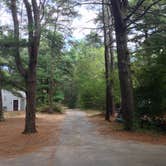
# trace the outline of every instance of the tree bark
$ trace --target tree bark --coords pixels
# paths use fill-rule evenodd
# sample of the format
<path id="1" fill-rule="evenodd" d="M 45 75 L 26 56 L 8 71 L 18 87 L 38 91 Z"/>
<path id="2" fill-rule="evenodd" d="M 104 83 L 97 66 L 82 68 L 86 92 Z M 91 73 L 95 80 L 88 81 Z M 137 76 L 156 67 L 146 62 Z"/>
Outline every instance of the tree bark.
<path id="1" fill-rule="evenodd" d="M 110 94 L 111 110 L 111 115 L 114 116 L 115 110 L 114 94 L 114 83 L 113 79 L 114 67 L 114 56 L 113 45 L 114 41 L 113 36 L 113 19 L 111 11 L 107 5 L 107 11 L 109 20 L 107 21 L 109 21 L 108 30 L 108 41 L 110 57 L 110 82 L 111 80 L 110 87 Z M 108 1 L 107 2 L 108 4 Z"/>
<path id="2" fill-rule="evenodd" d="M 2 89 L 0 87 L 0 122 L 4 121 L 3 107 L 2 98 Z"/>
<path id="3" fill-rule="evenodd" d="M 29 55 L 29 64 L 28 68 L 27 75 L 25 78 L 27 91 L 26 93 L 27 99 L 26 116 L 24 134 L 29 134 L 37 132 L 36 127 L 36 115 L 35 117 L 36 111 L 36 70 L 38 54 L 39 49 L 40 37 L 41 30 L 40 23 L 40 13 L 39 8 L 37 5 L 37 4 L 36 0 L 32 0 L 32 5 L 26 0 L 24 0 L 24 3 L 26 8 L 28 20 L 28 27 L 29 37 L 28 35 L 29 41 L 28 53 Z M 34 27 L 34 29 L 31 28 Z"/>
<path id="4" fill-rule="evenodd" d="M 51 49 L 51 54 L 50 59 L 51 57 L 50 62 L 50 71 L 49 86 L 48 96 L 49 106 L 49 112 L 52 113 L 53 113 L 53 97 L 54 87 L 53 82 L 54 84 L 53 77 L 53 52 L 54 54 L 53 50 L 53 46 Z"/>
<path id="5" fill-rule="evenodd" d="M 116 38 L 117 47 L 118 61 L 119 74 L 121 93 L 121 100 L 122 113 L 125 123 L 125 129 L 128 130 L 132 130 L 133 126 L 133 121 L 134 103 L 133 93 L 132 82 L 130 66 L 130 62 L 129 53 L 127 45 L 127 24 L 124 18 L 126 13 L 128 2 L 127 0 L 121 2 L 118 0 L 111 0 L 112 10 L 113 13 L 115 26 Z"/>
<path id="6" fill-rule="evenodd" d="M 25 77 L 26 73 L 26 71 L 24 67 L 23 66 L 20 55 L 20 50 L 19 35 L 19 22 L 17 14 L 17 11 L 16 0 L 11 0 L 11 3 L 10 8 L 12 13 L 12 17 L 14 26 L 14 40 L 16 43 L 16 45 L 13 50 L 15 61 L 17 68 L 22 77 Z"/>
<path id="7" fill-rule="evenodd" d="M 31 0 L 31 4 L 28 0 L 23 0 L 26 9 L 28 21 L 28 27 L 27 25 L 28 31 L 28 38 L 29 42 L 28 46 L 29 64 L 27 69 L 24 69 L 22 63 L 20 56 L 19 33 L 19 24 L 17 12 L 16 0 L 11 0 L 11 8 L 14 26 L 14 38 L 17 43 L 15 50 L 15 59 L 18 70 L 20 73 L 24 78 L 26 86 L 26 91 L 27 103 L 26 110 L 25 125 L 24 134 L 29 134 L 37 132 L 36 127 L 35 113 L 36 101 L 36 97 L 35 99 L 36 93 L 36 69 L 38 53 L 39 46 L 40 40 L 41 27 L 40 24 L 40 13 L 38 5 L 36 0 Z"/>
<path id="8" fill-rule="evenodd" d="M 36 127 L 36 115 L 35 117 L 36 109 L 36 68 L 37 62 L 38 48 L 38 44 L 35 44 L 35 42 L 32 42 L 29 48 L 29 56 L 30 58 L 29 65 L 27 73 L 27 76 L 25 77 L 26 89 L 26 98 L 27 102 L 26 109 L 25 126 L 24 132 L 22 133 L 27 134 L 28 134 L 37 132 Z"/>
<path id="9" fill-rule="evenodd" d="M 36 127 L 36 118 L 35 114 L 36 110 L 36 97 L 35 99 L 36 93 L 36 73 L 34 69 L 32 69 L 29 73 L 27 77 L 26 84 L 26 102 L 27 100 L 26 110 L 25 127 L 24 132 L 22 133 L 26 134 L 35 133 L 37 132 Z"/>
<path id="10" fill-rule="evenodd" d="M 25 78 L 26 88 L 27 89 L 26 94 L 27 99 L 26 114 L 25 125 L 24 134 L 28 134 L 37 132 L 36 127 L 36 115 L 35 117 L 36 109 L 36 72 L 37 60 L 39 47 L 39 43 L 40 37 L 36 36 L 35 36 L 31 39 L 30 37 L 29 40 L 31 42 L 28 49 L 29 51 L 29 64 L 27 74 Z"/>
<path id="11" fill-rule="evenodd" d="M 3 114 L 3 100 L 2 100 L 2 74 L 0 70 L 0 122 L 4 121 L 4 114 Z M 0 69 L 1 70 L 1 69 Z"/>
<path id="12" fill-rule="evenodd" d="M 105 120 L 110 121 L 110 115 L 113 114 L 114 110 L 114 104 L 113 87 L 113 82 L 111 78 L 111 74 L 113 73 L 113 59 L 112 42 L 112 35 L 110 27 L 110 17 L 107 5 L 103 5 L 108 2 L 106 0 L 102 0 L 102 8 L 103 18 L 104 32 L 104 38 L 105 56 L 105 70 L 106 88 L 106 105 Z"/>

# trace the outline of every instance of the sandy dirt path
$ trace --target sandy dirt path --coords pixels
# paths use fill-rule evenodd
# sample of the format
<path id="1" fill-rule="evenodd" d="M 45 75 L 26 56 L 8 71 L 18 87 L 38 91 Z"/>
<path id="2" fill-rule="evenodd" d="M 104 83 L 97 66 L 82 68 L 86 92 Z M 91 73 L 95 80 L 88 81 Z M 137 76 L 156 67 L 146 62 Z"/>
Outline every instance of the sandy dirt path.
<path id="1" fill-rule="evenodd" d="M 111 139 L 100 135 L 96 132 L 95 125 L 88 121 L 85 113 L 81 111 L 75 110 L 67 110 L 66 116 L 62 125 L 62 129 L 60 137 L 60 142 L 55 146 L 51 146 L 45 147 L 41 149 L 37 152 L 32 153 L 18 156 L 14 158 L 6 159 L 5 158 L 0 160 L 0 166 L 166 166 L 166 146 L 158 145 L 152 145 L 143 143 L 139 143 L 132 141 L 126 141 Z"/>

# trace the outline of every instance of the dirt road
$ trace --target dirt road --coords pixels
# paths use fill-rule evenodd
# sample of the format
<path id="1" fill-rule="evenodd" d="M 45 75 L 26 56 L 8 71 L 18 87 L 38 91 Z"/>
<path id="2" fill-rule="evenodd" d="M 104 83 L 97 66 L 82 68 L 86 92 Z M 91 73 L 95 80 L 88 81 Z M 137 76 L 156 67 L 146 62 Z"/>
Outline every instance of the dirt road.
<path id="1" fill-rule="evenodd" d="M 0 166 L 62 166 L 166 166 L 166 146 L 158 145 L 154 145 L 139 143 L 132 141 L 125 141 L 106 138 L 100 135 L 96 132 L 94 124 L 88 121 L 85 113 L 80 111 L 74 110 L 68 110 L 64 121 L 62 124 L 62 131 L 60 137 L 60 141 L 55 150 L 55 146 L 49 146 L 41 149 L 37 152 L 32 153 L 28 154 L 20 155 L 16 157 L 8 159 L 0 159 Z"/>

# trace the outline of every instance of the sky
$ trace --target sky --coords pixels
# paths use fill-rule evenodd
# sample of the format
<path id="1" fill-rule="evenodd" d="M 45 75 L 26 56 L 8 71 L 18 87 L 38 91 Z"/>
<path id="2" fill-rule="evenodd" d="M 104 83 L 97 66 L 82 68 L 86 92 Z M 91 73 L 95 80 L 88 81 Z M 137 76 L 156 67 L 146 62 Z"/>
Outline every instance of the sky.
<path id="1" fill-rule="evenodd" d="M 96 12 L 92 10 L 88 10 L 85 6 L 79 7 L 79 11 L 78 9 L 80 16 L 81 14 L 81 17 L 75 18 L 73 22 L 72 26 L 74 29 L 73 34 L 73 38 L 78 39 L 83 39 L 81 38 L 85 37 L 85 35 L 89 34 L 92 29 L 97 27 L 96 26 L 94 23 L 94 19 L 96 18 L 97 14 Z"/>
<path id="2" fill-rule="evenodd" d="M 9 13 L 8 13 L 4 10 L 2 9 L 4 8 L 0 8 L 0 23 L 1 25 L 10 24 L 11 21 Z"/>
<path id="3" fill-rule="evenodd" d="M 94 23 L 94 19 L 96 18 L 97 14 L 94 10 L 87 9 L 86 6 L 82 6 L 78 8 L 77 8 L 79 15 L 81 16 L 74 19 L 72 24 L 73 32 L 73 38 L 77 40 L 81 39 L 85 37 L 85 35 L 89 34 L 92 29 L 97 27 L 96 26 Z M 7 24 L 11 24 L 12 20 L 11 21 L 11 16 L 10 14 L 5 12 L 6 11 L 1 10 L 0 13 L 0 24 L 2 25 Z"/>

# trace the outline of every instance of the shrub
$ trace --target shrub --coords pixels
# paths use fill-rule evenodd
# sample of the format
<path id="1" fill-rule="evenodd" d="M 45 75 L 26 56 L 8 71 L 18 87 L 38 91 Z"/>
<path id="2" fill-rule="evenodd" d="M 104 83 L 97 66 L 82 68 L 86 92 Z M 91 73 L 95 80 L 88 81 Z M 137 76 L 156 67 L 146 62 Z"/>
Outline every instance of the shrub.
<path id="1" fill-rule="evenodd" d="M 54 103 L 53 106 L 52 110 L 50 110 L 50 106 L 48 105 L 44 105 L 37 108 L 37 111 L 43 113 L 63 113 L 63 110 L 61 104 L 57 103 Z"/>

